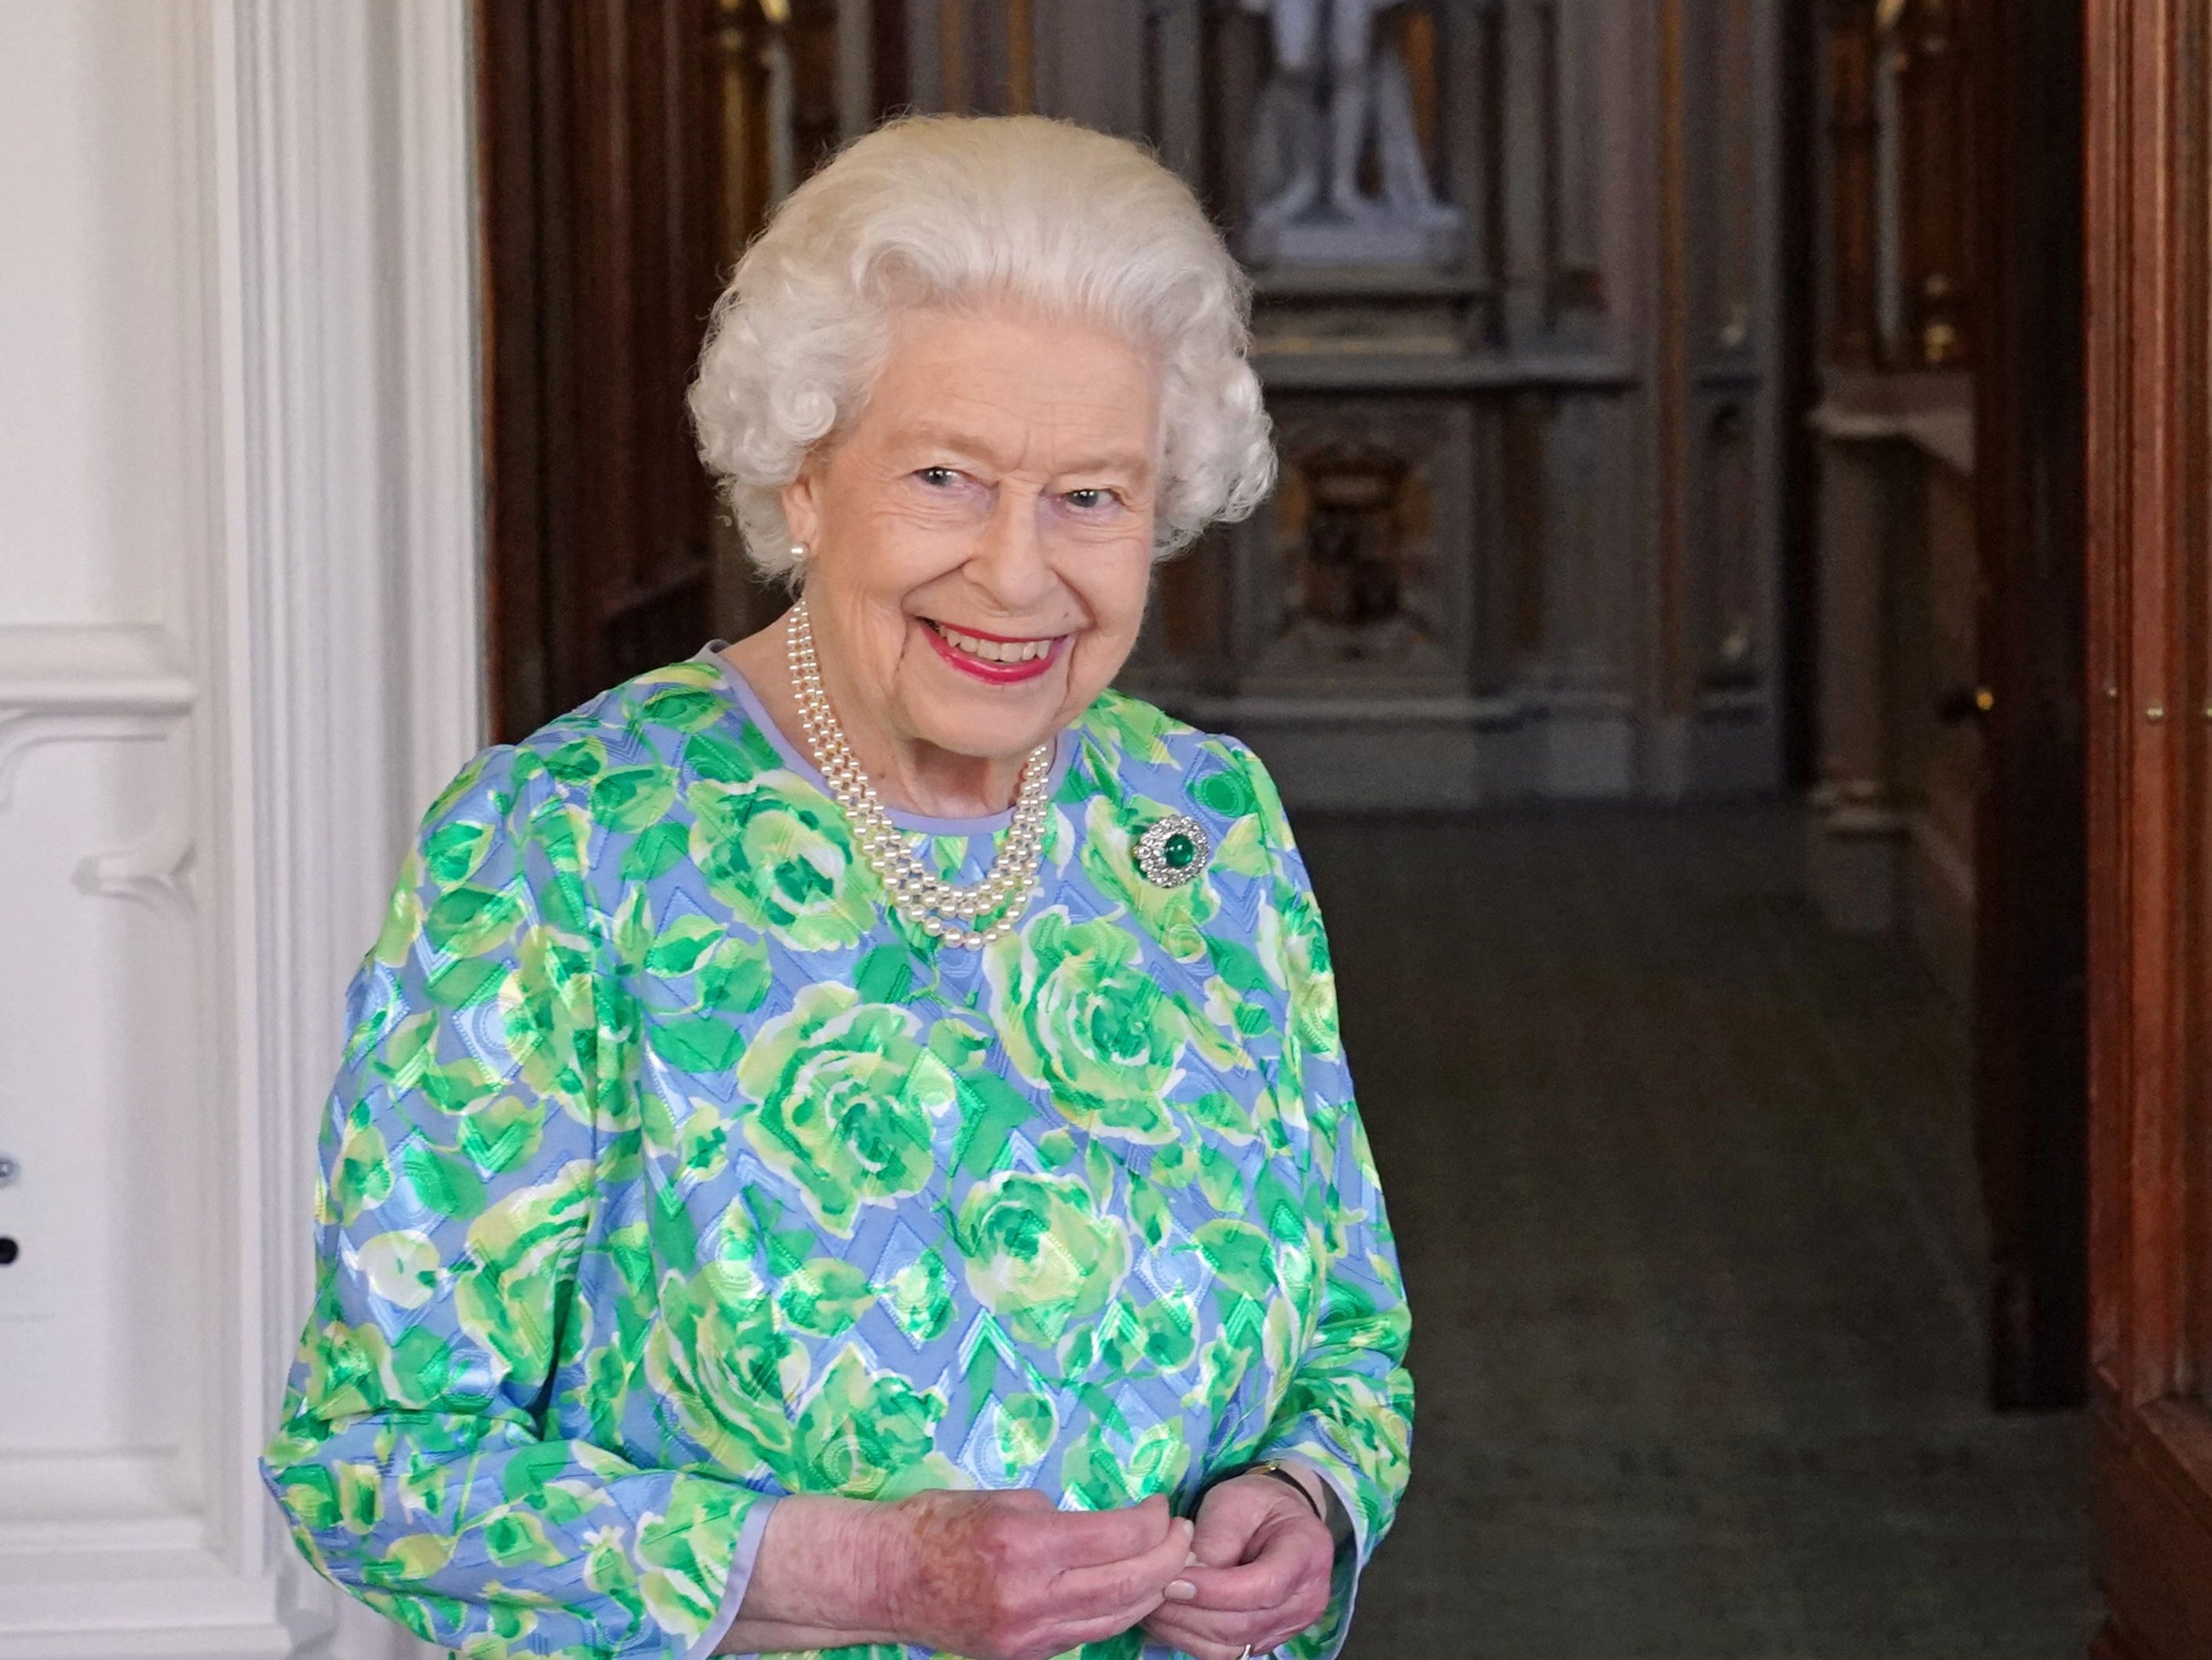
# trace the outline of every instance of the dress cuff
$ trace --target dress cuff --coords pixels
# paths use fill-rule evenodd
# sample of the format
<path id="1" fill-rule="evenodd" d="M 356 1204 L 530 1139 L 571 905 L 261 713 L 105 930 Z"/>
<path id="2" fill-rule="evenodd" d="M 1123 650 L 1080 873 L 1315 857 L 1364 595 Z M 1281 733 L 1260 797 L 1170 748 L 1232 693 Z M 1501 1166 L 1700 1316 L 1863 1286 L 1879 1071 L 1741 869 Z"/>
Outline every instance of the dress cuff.
<path id="1" fill-rule="evenodd" d="M 699 1639 L 687 1651 L 684 1660 L 707 1660 L 714 1654 L 738 1616 L 750 1585 L 769 1516 L 779 1495 L 761 1495 L 751 1506 L 740 1529 L 723 1596 L 716 1612 Z"/>
<path id="2" fill-rule="evenodd" d="M 1277 1462 L 1285 1464 L 1294 1463 L 1316 1475 L 1335 1499 L 1349 1523 L 1355 1560 L 1364 1563 L 1366 1557 L 1364 1518 L 1345 1482 L 1332 1471 L 1316 1462 L 1292 1453 L 1277 1455 Z"/>

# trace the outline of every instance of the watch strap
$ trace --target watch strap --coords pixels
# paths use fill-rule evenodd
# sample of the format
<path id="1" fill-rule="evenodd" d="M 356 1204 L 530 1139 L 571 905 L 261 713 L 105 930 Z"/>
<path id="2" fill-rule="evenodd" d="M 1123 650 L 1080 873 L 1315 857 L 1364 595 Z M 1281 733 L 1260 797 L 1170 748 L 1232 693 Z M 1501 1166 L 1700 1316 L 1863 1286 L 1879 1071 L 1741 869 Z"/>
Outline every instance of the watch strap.
<path id="1" fill-rule="evenodd" d="M 1211 1476 L 1193 1497 L 1189 1513 L 1194 1517 L 1206 1492 L 1221 1482 L 1243 1475 L 1257 1474 L 1268 1475 L 1293 1487 L 1321 1519 L 1340 1547 L 1355 1536 L 1352 1520 L 1332 1485 L 1322 1480 L 1327 1503 L 1317 1503 L 1312 1491 L 1279 1460 L 1264 1459 L 1236 1465 Z"/>
<path id="2" fill-rule="evenodd" d="M 1295 1490 L 1313 1511 L 1317 1519 L 1327 1524 L 1328 1518 L 1322 1506 L 1305 1484 L 1278 1461 L 1270 1459 L 1255 1462 L 1239 1473 L 1248 1475 L 1261 1475 L 1273 1478 Z"/>

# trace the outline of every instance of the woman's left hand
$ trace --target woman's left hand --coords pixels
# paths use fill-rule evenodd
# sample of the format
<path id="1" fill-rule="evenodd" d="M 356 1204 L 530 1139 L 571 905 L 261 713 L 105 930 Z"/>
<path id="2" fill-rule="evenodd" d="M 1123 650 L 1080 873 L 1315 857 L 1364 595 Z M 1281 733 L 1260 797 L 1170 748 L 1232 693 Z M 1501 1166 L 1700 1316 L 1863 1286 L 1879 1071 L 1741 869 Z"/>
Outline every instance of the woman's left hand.
<path id="1" fill-rule="evenodd" d="M 1319 1620 L 1328 1603 L 1335 1547 L 1330 1532 L 1310 1506 L 1276 1478 L 1256 1475 L 1233 1478 L 1212 1488 L 1200 1504 L 1192 1548 L 1194 1560 L 1143 1627 L 1150 1636 L 1199 1660 L 1238 1660 L 1246 1652 L 1261 1655 Z M 1319 1488 L 1315 1476 L 1303 1484 Z"/>

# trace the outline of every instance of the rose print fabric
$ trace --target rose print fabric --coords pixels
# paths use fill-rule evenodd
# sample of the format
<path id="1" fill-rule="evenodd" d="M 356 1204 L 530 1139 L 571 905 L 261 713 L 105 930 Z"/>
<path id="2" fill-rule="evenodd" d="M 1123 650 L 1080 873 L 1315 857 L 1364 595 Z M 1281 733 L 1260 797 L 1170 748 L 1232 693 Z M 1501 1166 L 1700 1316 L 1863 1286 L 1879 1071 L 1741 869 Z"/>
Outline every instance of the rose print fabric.
<path id="1" fill-rule="evenodd" d="M 1297 1455 L 1326 1474 L 1355 1520 L 1328 1618 L 1291 1649 L 1322 1657 L 1341 1644 L 1358 1571 L 1390 1524 L 1409 1462 L 1408 1318 L 1382 1203 L 1345 1069 L 1322 922 L 1272 785 L 1249 751 L 1109 694 L 1063 735 L 1042 892 L 1018 932 L 978 953 L 944 946 L 889 912 L 833 801 L 719 657 L 647 675 L 467 768 L 431 810 L 348 1003 L 350 1033 L 325 1130 L 318 1292 L 264 1473 L 314 1566 L 426 1639 L 485 1660 L 514 1653 L 675 1657 L 710 1646 L 735 1610 L 774 1498 L 804 1492 L 890 1500 L 929 1487 L 1036 1487 L 1065 1507 L 1115 1507 L 1166 1492 L 1184 1509 L 1210 1473 L 1262 1455 Z M 1199 881 L 1164 891 L 1139 875 L 1133 844 L 1151 823 L 1180 811 L 1204 824 L 1217 851 Z M 908 821 L 948 875 L 980 876 L 1003 821 Z M 1137 1656 L 1138 1632 L 1087 1653 Z"/>

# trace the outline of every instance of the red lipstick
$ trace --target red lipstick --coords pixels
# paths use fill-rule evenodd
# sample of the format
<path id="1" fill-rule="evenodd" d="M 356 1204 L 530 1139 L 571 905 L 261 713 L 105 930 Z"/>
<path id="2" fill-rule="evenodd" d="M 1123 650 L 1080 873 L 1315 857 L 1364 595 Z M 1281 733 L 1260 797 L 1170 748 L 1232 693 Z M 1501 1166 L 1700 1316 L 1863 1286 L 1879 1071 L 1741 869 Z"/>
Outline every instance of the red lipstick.
<path id="1" fill-rule="evenodd" d="M 1043 655 L 1018 663 L 999 663 L 979 657 L 952 645 L 933 623 L 923 620 L 921 626 L 929 645 L 945 662 L 963 674 L 986 684 L 1001 686 L 1024 682 L 1042 676 L 1059 660 L 1066 643 L 1066 636 L 1055 637 Z M 1031 641 L 963 627 L 957 631 L 969 637 L 1009 644 L 1026 644 Z"/>

